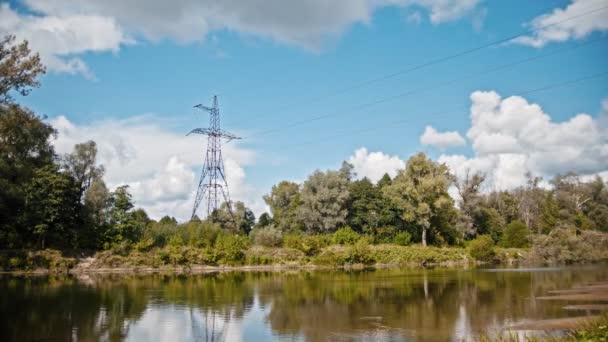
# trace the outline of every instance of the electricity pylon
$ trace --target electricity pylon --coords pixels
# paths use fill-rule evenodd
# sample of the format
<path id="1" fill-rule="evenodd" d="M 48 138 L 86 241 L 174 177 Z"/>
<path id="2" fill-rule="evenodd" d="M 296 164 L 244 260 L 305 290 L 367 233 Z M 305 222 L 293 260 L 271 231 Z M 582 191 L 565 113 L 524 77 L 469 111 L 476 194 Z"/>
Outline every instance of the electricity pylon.
<path id="1" fill-rule="evenodd" d="M 220 116 L 217 95 L 213 97 L 213 106 L 210 107 L 199 104 L 194 107 L 210 113 L 210 121 L 209 128 L 196 128 L 187 134 L 200 134 L 208 136 L 208 143 L 203 167 L 198 186 L 191 218 L 194 218 L 201 202 L 206 198 L 207 210 L 207 216 L 211 215 L 219 207 L 220 201 L 220 196 L 227 204 L 231 213 L 231 206 L 228 188 L 225 173 L 221 147 L 222 140 L 230 141 L 241 138 L 220 129 Z"/>

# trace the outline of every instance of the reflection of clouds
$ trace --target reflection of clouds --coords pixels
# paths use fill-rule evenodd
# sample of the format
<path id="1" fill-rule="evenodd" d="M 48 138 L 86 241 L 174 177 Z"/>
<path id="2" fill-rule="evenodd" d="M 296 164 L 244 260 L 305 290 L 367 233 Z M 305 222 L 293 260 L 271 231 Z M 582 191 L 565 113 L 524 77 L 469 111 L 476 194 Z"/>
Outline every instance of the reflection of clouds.
<path id="1" fill-rule="evenodd" d="M 259 325 L 266 313 L 256 304 L 246 313 L 242 319 L 235 318 L 235 313 L 231 312 L 226 316 L 211 312 L 206 312 L 199 309 L 185 306 L 175 306 L 157 305 L 148 307 L 140 320 L 131 323 L 126 341 L 213 341 L 236 342 L 251 340 L 272 340 L 272 335 L 267 328 Z"/>

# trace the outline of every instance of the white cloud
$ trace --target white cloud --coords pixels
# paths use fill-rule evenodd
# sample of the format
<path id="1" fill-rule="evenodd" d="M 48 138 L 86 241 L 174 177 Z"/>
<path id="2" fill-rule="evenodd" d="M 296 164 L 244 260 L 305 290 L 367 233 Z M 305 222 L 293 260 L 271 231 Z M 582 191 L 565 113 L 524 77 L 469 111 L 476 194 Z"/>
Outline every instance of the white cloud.
<path id="1" fill-rule="evenodd" d="M 187 137 L 180 132 L 176 133 L 163 128 L 164 124 L 152 117 L 136 117 L 124 120 L 109 120 L 83 125 L 75 125 L 62 115 L 50 121 L 58 131 L 58 137 L 53 143 L 58 153 L 67 153 L 72 151 L 74 145 L 92 139 L 98 144 L 99 161 L 106 169 L 105 181 L 111 189 L 119 185 L 128 184 L 137 206 L 141 206 L 154 218 L 159 218 L 167 214 L 182 219 L 188 219 L 191 213 L 196 184 L 199 179 L 205 146 L 202 138 L 194 136 Z M 223 151 L 227 180 L 230 186 L 231 199 L 243 201 L 254 210 L 259 210 L 261 194 L 257 194 L 254 188 L 247 184 L 244 166 L 251 165 L 255 158 L 254 152 L 240 147 L 233 142 L 223 146 Z"/>
<path id="2" fill-rule="evenodd" d="M 360 148 L 355 151 L 355 154 L 348 159 L 348 162 L 354 166 L 354 170 L 359 178 L 367 177 L 369 179 L 373 182 L 377 182 L 387 172 L 392 178 L 396 176 L 399 169 L 403 169 L 406 163 L 397 156 L 392 156 L 385 154 L 382 152 L 368 152 L 366 148 Z"/>
<path id="3" fill-rule="evenodd" d="M 316 50 L 320 49 L 325 41 L 337 37 L 353 24 L 369 24 L 376 9 L 391 6 L 405 7 L 413 6 L 428 10 L 430 21 L 436 24 L 460 18 L 472 12 L 481 0 L 290 0 L 227 0 L 223 1 L 207 0 L 150 0 L 145 2 L 130 0 L 79 0 L 22 0 L 26 10 L 35 14 L 18 13 L 5 4 L 0 6 L 0 34 L 13 33 L 21 39 L 29 39 L 33 47 L 41 53 L 50 70 L 61 72 L 90 74 L 88 67 L 78 55 L 88 52 L 109 51 L 118 51 L 122 45 L 134 43 L 135 39 L 155 41 L 170 39 L 181 43 L 202 42 L 211 31 L 229 30 L 243 35 L 262 38 Z"/>
<path id="4" fill-rule="evenodd" d="M 93 77 L 83 60 L 75 55 L 91 52 L 110 51 L 117 52 L 121 45 L 133 42 L 126 37 L 113 18 L 91 15 L 78 14 L 58 16 L 53 15 L 41 16 L 20 14 L 11 9 L 9 4 L 0 4 L 0 34 L 15 34 L 19 40 L 28 40 L 32 49 L 40 54 L 44 64 L 52 71 L 63 72 L 72 74 L 79 73 L 89 77 Z"/>
<path id="5" fill-rule="evenodd" d="M 502 99 L 496 92 L 475 91 L 471 96 L 471 126 L 466 135 L 472 142 L 473 157 L 469 158 L 462 155 L 441 155 L 438 160 L 445 163 L 459 176 L 463 176 L 466 171 L 486 173 L 489 182 L 496 189 L 508 189 L 524 184 L 526 172 L 547 178 L 559 173 L 574 171 L 582 175 L 605 174 L 608 170 L 608 137 L 605 124 L 606 110 L 597 119 L 581 112 L 562 122 L 556 122 L 537 104 L 529 103 L 525 98 L 514 96 Z"/>
<path id="6" fill-rule="evenodd" d="M 465 140 L 457 131 L 443 132 L 439 132 L 431 126 L 426 126 L 424 133 L 420 136 L 420 143 L 423 145 L 429 145 L 438 147 L 443 150 L 449 147 L 454 146 L 461 146 L 466 144 Z"/>
<path id="7" fill-rule="evenodd" d="M 608 10 L 605 9 L 593 12 L 592 11 L 606 6 L 608 3 L 606 0 L 573 0 L 565 9 L 557 8 L 548 14 L 544 14 L 533 19 L 528 25 L 533 29 L 537 29 L 532 35 L 516 38 L 513 42 L 537 47 L 541 47 L 550 42 L 562 42 L 574 39 L 580 39 L 585 37 L 595 31 L 604 31 L 608 30 Z M 592 12 L 587 15 L 586 12 Z"/>

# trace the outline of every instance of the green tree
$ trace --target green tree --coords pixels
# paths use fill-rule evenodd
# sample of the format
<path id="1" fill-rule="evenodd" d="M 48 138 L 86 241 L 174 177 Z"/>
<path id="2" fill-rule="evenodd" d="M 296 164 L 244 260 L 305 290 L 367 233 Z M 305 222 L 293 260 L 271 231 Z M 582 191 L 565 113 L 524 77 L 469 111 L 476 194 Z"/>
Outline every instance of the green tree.
<path id="1" fill-rule="evenodd" d="M 96 166 L 97 148 L 95 141 L 88 141 L 88 142 L 74 145 L 74 151 L 63 158 L 63 166 L 68 173 L 74 178 L 79 189 L 80 198 L 84 200 L 85 194 L 86 192 L 94 181 L 102 178 L 104 171 L 103 166 Z"/>
<path id="2" fill-rule="evenodd" d="M 265 202 L 270 208 L 275 227 L 284 232 L 300 230 L 299 229 L 296 216 L 297 209 L 300 203 L 300 198 L 299 185 L 296 183 L 286 181 L 282 181 L 272 187 L 270 194 L 264 196 L 263 198 Z"/>
<path id="3" fill-rule="evenodd" d="M 30 111 L 13 104 L 0 104 L 0 190 L 0 214 L 4 221 L 0 228 L 0 246 L 13 248 L 24 242 L 21 232 L 27 230 L 25 219 L 25 196 L 24 189 L 32 180 L 37 170 L 53 164 L 55 153 L 49 142 L 55 131 L 52 127 Z"/>
<path id="4" fill-rule="evenodd" d="M 387 173 L 385 173 L 382 177 L 377 183 L 378 188 L 382 189 L 384 187 L 391 184 L 392 182 L 392 180 L 389 174 Z"/>
<path id="5" fill-rule="evenodd" d="M 554 196 L 553 192 L 550 191 L 545 194 L 545 196 L 541 205 L 539 223 L 539 228 L 542 233 L 547 234 L 553 230 L 557 225 L 559 217 L 559 208 Z"/>
<path id="6" fill-rule="evenodd" d="M 455 178 L 455 186 L 458 191 L 460 199 L 460 228 L 465 236 L 471 237 L 484 233 L 479 230 L 485 228 L 479 227 L 478 223 L 481 223 L 477 219 L 485 216 L 484 213 L 479 212 L 483 202 L 483 198 L 480 194 L 480 189 L 482 184 L 485 179 L 485 175 L 478 173 L 471 174 L 467 169 L 465 177 L 461 179 Z"/>
<path id="7" fill-rule="evenodd" d="M 173 217 L 171 217 L 167 215 L 166 215 L 160 219 L 159 222 L 160 224 L 164 225 L 168 225 L 177 226 L 177 220 Z"/>
<path id="8" fill-rule="evenodd" d="M 496 243 L 501 239 L 503 232 L 505 224 L 503 217 L 499 214 L 497 210 L 493 208 L 480 207 L 478 210 L 475 210 L 473 219 L 477 234 L 490 236 Z"/>
<path id="9" fill-rule="evenodd" d="M 243 202 L 236 201 L 230 210 L 227 203 L 225 202 L 215 211 L 211 215 L 209 219 L 213 223 L 220 225 L 223 229 L 234 232 L 234 233 L 249 234 L 255 223 L 255 217 L 252 211 L 248 208 L 247 208 Z"/>
<path id="10" fill-rule="evenodd" d="M 31 89 L 39 86 L 38 76 L 45 73 L 46 69 L 41 62 L 38 54 L 32 54 L 29 48 L 27 40 L 15 45 L 15 36 L 9 35 L 0 40 L 0 104 L 6 104 L 13 101 L 10 92 L 11 90 L 15 91 L 24 96 L 28 95 Z"/>
<path id="11" fill-rule="evenodd" d="M 36 169 L 32 178 L 25 188 L 25 208 L 28 226 L 33 236 L 35 236 L 37 246 L 43 249 L 47 247 L 75 247 L 78 238 L 76 229 L 79 217 L 80 204 L 78 194 L 78 188 L 74 179 L 67 174 L 60 172 L 55 165 L 49 165 L 42 168 Z"/>
<path id="12" fill-rule="evenodd" d="M 401 219 L 407 224 L 412 226 L 420 233 L 422 245 L 426 246 L 428 233 L 433 227 L 435 232 L 440 232 L 454 211 L 454 203 L 448 193 L 448 188 L 451 184 L 452 178 L 446 165 L 437 163 L 427 158 L 424 153 L 419 153 L 409 159 L 405 169 L 400 171 L 391 184 L 384 188 L 384 193 L 396 206 Z"/>
<path id="13" fill-rule="evenodd" d="M 331 233 L 346 222 L 347 211 L 346 206 L 349 195 L 348 185 L 349 181 L 344 171 L 332 171 L 322 172 L 317 170 L 310 176 L 303 185 L 301 192 L 301 204 L 298 206 L 296 215 L 299 222 L 309 233 Z"/>
<path id="14" fill-rule="evenodd" d="M 528 227 L 521 221 L 517 220 L 508 224 L 504 232 L 501 242 L 501 246 L 508 248 L 521 248 L 528 247 L 530 242 L 530 231 Z"/>
<path id="15" fill-rule="evenodd" d="M 351 182 L 349 188 L 349 198 L 347 206 L 348 210 L 347 222 L 354 230 L 360 233 L 374 233 L 377 228 L 383 226 L 387 226 L 395 224 L 396 216 L 394 209 L 389 200 L 383 196 L 381 189 L 373 184 L 366 178 Z"/>
<path id="16" fill-rule="evenodd" d="M 138 220 L 133 209 L 134 207 L 131 194 L 128 191 L 128 184 L 117 188 L 111 195 L 111 207 L 109 215 L 110 219 L 108 229 L 105 233 L 105 240 L 104 247 L 108 248 L 115 244 L 124 242 L 131 243 L 138 241 L 140 235 L 145 227 L 145 223 Z"/>

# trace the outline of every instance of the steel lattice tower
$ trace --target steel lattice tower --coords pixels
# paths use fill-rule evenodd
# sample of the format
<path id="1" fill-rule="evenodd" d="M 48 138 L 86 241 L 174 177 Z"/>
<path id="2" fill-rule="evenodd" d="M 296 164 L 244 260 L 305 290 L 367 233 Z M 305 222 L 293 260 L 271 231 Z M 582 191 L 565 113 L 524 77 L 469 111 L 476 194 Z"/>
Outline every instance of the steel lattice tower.
<path id="1" fill-rule="evenodd" d="M 194 218 L 200 204 L 206 197 L 207 207 L 207 216 L 213 213 L 219 206 L 221 197 L 228 204 L 229 211 L 231 205 L 222 156 L 221 145 L 223 138 L 226 142 L 241 138 L 220 129 L 220 116 L 217 95 L 213 97 L 213 107 L 208 107 L 201 104 L 195 106 L 195 107 L 210 113 L 210 118 L 209 128 L 196 128 L 187 134 L 200 134 L 208 136 L 208 143 L 203 167 L 198 186 L 191 218 Z"/>

